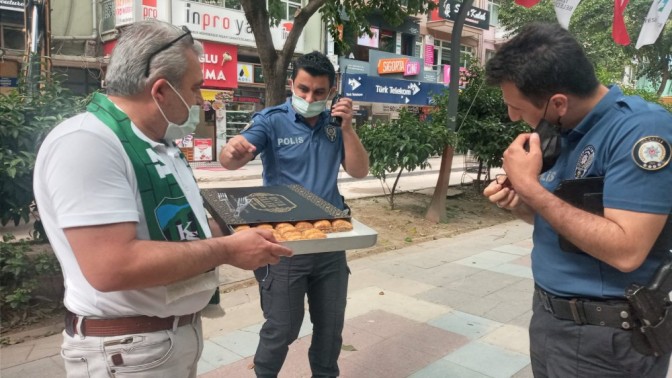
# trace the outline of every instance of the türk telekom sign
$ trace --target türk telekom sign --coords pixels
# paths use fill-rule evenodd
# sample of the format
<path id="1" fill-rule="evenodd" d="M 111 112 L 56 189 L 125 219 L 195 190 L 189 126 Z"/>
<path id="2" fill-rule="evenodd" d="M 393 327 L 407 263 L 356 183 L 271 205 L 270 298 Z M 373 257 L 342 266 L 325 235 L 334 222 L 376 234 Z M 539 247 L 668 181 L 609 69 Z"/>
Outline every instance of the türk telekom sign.
<path id="1" fill-rule="evenodd" d="M 204 49 L 204 54 L 200 59 L 203 73 L 204 81 L 203 87 L 216 88 L 238 88 L 237 71 L 237 46 L 223 44 L 205 41 L 201 41 Z"/>
<path id="2" fill-rule="evenodd" d="M 172 24 L 188 27 L 196 39 L 228 43 L 243 46 L 249 46 L 256 47 L 254 36 L 243 12 L 205 4 L 180 0 L 172 0 Z M 277 27 L 270 27 L 274 46 L 277 49 L 282 49 L 294 22 L 282 20 Z M 303 36 L 299 36 L 296 47 L 296 52 L 304 52 Z"/>

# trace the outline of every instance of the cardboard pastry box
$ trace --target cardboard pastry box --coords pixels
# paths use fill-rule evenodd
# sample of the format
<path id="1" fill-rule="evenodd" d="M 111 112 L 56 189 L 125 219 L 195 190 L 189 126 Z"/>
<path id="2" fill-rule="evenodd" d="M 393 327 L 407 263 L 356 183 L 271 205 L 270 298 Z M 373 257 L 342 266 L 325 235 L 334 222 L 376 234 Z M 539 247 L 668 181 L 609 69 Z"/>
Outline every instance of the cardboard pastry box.
<path id="1" fill-rule="evenodd" d="M 281 242 L 298 254 L 335 251 L 370 247 L 376 244 L 377 236 L 376 231 L 352 218 L 348 213 L 338 209 L 318 196 L 299 185 L 281 186 L 205 189 L 201 191 L 207 209 L 225 233 L 232 234 L 236 226 L 247 225 L 253 227 L 260 224 L 269 224 L 273 225 L 285 222 L 294 224 L 300 221 L 314 222 L 320 220 L 331 220 L 342 219 L 350 221 L 354 227 L 351 231 L 326 233 L 327 239 L 298 240 Z"/>

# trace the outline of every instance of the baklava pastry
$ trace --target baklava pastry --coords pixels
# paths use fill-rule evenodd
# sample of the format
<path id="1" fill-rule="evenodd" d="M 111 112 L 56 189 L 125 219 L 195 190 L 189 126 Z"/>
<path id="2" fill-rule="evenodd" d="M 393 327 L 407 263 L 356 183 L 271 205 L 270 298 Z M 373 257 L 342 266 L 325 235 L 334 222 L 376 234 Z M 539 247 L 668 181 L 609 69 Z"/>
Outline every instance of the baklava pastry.
<path id="1" fill-rule="evenodd" d="M 327 235 L 320 230 L 315 228 L 313 228 L 306 230 L 302 231 L 302 235 L 303 239 L 322 239 L 327 238 Z"/>
<path id="2" fill-rule="evenodd" d="M 237 226 L 233 229 L 234 233 L 237 232 L 243 231 L 245 230 L 249 230 L 251 227 L 248 225 L 241 225 Z"/>
<path id="3" fill-rule="evenodd" d="M 274 229 L 272 225 L 270 224 L 260 224 L 255 226 L 255 227 L 261 229 L 273 230 Z"/>
<path id="4" fill-rule="evenodd" d="M 332 231 L 332 229 L 331 222 L 327 220 L 321 220 L 314 222 L 313 227 L 325 233 L 328 233 Z"/>
<path id="5" fill-rule="evenodd" d="M 290 241 L 301 240 L 302 238 L 302 233 L 299 231 L 293 230 L 295 231 L 289 231 L 283 234 L 282 235 L 282 236 L 285 240 Z"/>
<path id="6" fill-rule="evenodd" d="M 312 229 L 314 229 L 314 227 L 312 223 L 304 221 L 299 221 L 301 222 L 297 222 L 295 226 L 296 229 L 302 231 Z"/>
<path id="7" fill-rule="evenodd" d="M 352 231 L 353 229 L 353 225 L 349 221 L 341 219 L 337 219 L 332 222 L 332 228 L 334 232 L 343 232 Z"/>

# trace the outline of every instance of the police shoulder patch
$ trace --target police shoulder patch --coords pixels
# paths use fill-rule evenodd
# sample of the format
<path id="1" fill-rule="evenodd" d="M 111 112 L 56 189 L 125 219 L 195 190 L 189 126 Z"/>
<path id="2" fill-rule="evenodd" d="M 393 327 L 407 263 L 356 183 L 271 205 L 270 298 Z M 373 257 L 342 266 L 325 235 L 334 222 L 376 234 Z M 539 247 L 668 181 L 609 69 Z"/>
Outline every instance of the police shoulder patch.
<path id="1" fill-rule="evenodd" d="M 254 121 L 255 120 L 251 120 L 241 131 L 242 132 L 247 130 L 253 125 Z"/>
<path id="2" fill-rule="evenodd" d="M 646 136 L 637 141 L 633 147 L 632 152 L 632 157 L 635 162 L 640 168 L 651 171 L 660 170 L 669 164 L 671 155 L 671 148 L 669 143 L 663 138 L 656 136 Z"/>

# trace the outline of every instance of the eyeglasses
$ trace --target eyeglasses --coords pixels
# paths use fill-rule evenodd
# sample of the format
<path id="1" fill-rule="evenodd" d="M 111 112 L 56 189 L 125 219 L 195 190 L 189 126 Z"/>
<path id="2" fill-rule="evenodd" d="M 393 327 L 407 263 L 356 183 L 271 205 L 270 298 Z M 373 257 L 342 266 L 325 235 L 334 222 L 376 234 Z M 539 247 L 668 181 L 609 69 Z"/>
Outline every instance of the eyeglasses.
<path id="1" fill-rule="evenodd" d="M 149 77 L 151 60 L 158 54 L 166 50 L 172 46 L 181 39 L 185 37 L 189 38 L 191 44 L 195 43 L 194 42 L 193 38 L 190 31 L 186 26 L 182 26 L 181 28 L 185 33 L 174 39 L 151 54 L 148 58 L 145 73 L 145 77 Z"/>

